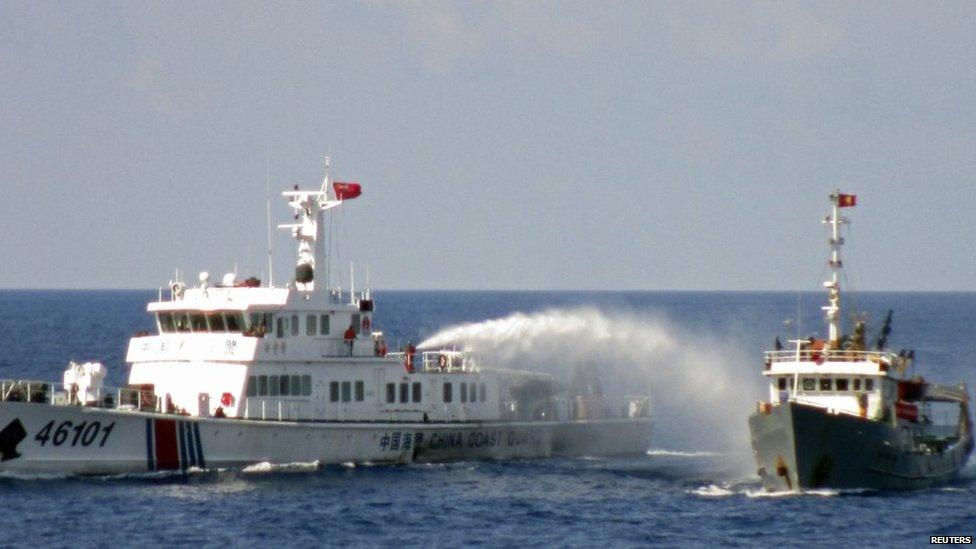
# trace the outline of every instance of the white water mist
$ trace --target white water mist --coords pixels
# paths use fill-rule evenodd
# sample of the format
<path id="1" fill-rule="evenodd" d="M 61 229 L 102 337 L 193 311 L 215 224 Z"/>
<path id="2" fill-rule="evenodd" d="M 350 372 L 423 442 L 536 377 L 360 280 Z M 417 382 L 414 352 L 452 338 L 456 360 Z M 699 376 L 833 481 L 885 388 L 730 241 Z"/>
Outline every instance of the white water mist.
<path id="1" fill-rule="evenodd" d="M 498 367 L 536 370 L 551 373 L 560 381 L 567 382 L 577 366 L 599 370 L 607 394 L 651 395 L 654 425 L 653 446 L 680 449 L 701 449 L 749 456 L 747 418 L 760 394 L 760 366 L 754 352 L 746 353 L 734 341 L 711 334 L 690 334 L 660 318 L 606 312 L 593 308 L 549 310 L 530 314 L 518 313 L 502 318 L 445 328 L 420 344 L 425 349 L 455 345 L 484 355 Z"/>

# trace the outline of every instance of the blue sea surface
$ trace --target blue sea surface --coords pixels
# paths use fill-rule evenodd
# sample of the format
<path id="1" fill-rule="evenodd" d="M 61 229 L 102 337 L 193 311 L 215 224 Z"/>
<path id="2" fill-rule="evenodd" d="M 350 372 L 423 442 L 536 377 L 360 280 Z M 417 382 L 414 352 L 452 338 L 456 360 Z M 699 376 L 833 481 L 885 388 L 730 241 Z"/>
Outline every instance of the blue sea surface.
<path id="1" fill-rule="evenodd" d="M 677 410 L 655 408 L 655 434 L 647 456 L 614 459 L 580 458 L 386 466 L 357 464 L 321 467 L 310 464 L 201 471 L 189 474 L 82 478 L 0 478 L 2 545 L 20 546 L 321 546 L 325 545 L 488 546 L 796 545 L 897 546 L 928 544 L 930 535 L 976 535 L 976 465 L 971 461 L 956 484 L 918 492 L 820 491 L 803 494 L 765 494 L 753 473 L 730 465 L 742 458 L 697 436 L 694 429 L 668 427 Z M 375 292 L 377 328 L 384 330 L 393 344 L 420 341 L 449 326 L 505 317 L 516 312 L 595 310 L 608 318 L 654 318 L 690 341 L 745 350 L 756 367 L 737 383 L 750 388 L 761 387 L 762 353 L 777 335 L 782 339 L 822 332 L 821 294 L 686 292 Z M 0 291 L 0 378 L 59 379 L 69 360 L 100 360 L 109 367 L 109 386 L 125 383 L 124 355 L 128 337 L 154 326 L 144 307 L 155 292 L 109 291 Z M 895 310 L 892 347 L 916 349 L 918 373 L 940 382 L 976 383 L 976 293 L 866 293 L 857 296 L 857 304 L 876 325 L 888 308 Z M 725 419 L 745 425 L 745 415 Z"/>

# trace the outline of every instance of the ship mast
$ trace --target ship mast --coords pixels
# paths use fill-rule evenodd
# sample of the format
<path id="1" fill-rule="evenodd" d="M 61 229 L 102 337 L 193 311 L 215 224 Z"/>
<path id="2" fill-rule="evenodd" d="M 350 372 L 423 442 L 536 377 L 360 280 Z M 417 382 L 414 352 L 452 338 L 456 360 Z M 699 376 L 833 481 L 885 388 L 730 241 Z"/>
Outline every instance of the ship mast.
<path id="1" fill-rule="evenodd" d="M 839 190 L 835 190 L 830 196 L 832 207 L 832 213 L 824 219 L 823 223 L 829 225 L 831 233 L 829 243 L 831 251 L 830 258 L 828 262 L 831 272 L 830 278 L 823 283 L 828 293 L 828 305 L 822 308 L 825 312 L 829 330 L 829 343 L 832 348 L 837 348 L 841 334 L 840 273 L 842 266 L 840 251 L 844 241 L 840 234 L 840 225 L 848 223 L 847 219 L 840 216 L 839 210 L 842 206 L 840 202 L 842 195 Z"/>

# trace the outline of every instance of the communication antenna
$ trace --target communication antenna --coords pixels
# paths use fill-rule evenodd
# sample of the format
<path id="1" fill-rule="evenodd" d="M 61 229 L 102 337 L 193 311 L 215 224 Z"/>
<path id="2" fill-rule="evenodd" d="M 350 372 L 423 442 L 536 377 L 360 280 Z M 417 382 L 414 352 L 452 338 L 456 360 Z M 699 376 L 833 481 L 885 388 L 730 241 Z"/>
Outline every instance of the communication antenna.
<path id="1" fill-rule="evenodd" d="M 267 203 L 267 229 L 268 251 L 268 277 L 269 279 L 268 286 L 273 288 L 273 257 L 272 236 L 271 213 L 271 200 L 270 177 L 270 149 L 266 143 L 266 181 Z"/>

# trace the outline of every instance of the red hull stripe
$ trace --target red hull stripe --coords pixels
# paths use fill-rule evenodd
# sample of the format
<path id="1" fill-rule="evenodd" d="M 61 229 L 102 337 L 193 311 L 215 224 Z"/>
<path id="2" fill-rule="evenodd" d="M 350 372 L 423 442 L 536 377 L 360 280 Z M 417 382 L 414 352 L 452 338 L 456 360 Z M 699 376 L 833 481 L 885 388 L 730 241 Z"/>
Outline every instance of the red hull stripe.
<path id="1" fill-rule="evenodd" d="M 180 468 L 179 450 L 177 440 L 177 426 L 175 420 L 161 419 L 155 419 L 154 433 L 156 470 L 176 470 Z"/>

